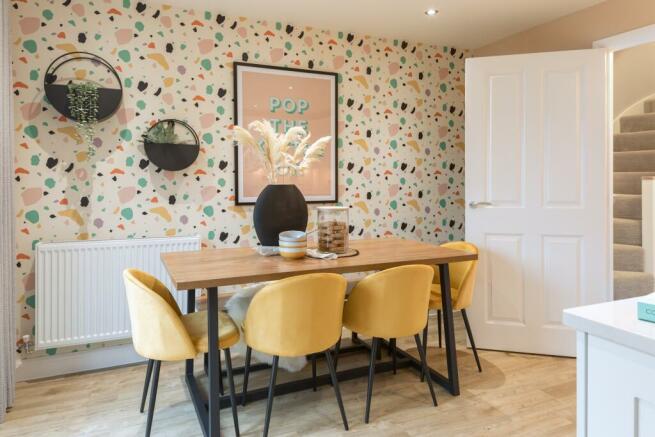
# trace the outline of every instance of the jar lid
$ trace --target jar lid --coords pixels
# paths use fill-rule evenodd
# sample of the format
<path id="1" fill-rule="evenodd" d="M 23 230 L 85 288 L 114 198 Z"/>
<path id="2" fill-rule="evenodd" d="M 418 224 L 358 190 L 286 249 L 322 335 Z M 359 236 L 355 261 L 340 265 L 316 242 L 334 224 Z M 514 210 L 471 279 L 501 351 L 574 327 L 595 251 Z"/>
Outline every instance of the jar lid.
<path id="1" fill-rule="evenodd" d="M 348 210 L 348 207 L 344 206 L 321 206 L 317 207 L 317 210 L 328 211 L 343 211 Z"/>

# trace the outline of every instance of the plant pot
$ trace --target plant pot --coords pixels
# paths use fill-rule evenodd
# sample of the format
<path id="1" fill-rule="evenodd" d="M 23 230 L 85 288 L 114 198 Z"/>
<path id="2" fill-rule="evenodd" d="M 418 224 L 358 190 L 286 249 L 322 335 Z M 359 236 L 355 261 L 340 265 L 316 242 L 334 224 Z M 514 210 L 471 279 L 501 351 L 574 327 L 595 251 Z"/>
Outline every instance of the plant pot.
<path id="1" fill-rule="evenodd" d="M 111 117 L 115 113 L 119 107 L 122 99 L 122 89 L 98 88 L 98 111 L 96 117 L 99 122 Z M 46 96 L 51 105 L 60 113 L 70 120 L 77 121 L 71 114 L 68 101 L 68 86 L 59 84 L 47 84 L 44 86 Z"/>
<path id="2" fill-rule="evenodd" d="M 185 169 L 195 162 L 199 154 L 199 145 L 195 144 L 177 144 L 155 143 L 144 141 L 144 147 L 146 154 L 151 162 L 158 167 L 170 171 L 177 171 Z"/>
<path id="3" fill-rule="evenodd" d="M 256 202 L 253 215 L 254 227 L 260 243 L 264 246 L 277 246 L 279 233 L 291 230 L 306 231 L 308 216 L 307 204 L 301 191 L 293 184 L 267 185 L 259 195 Z"/>

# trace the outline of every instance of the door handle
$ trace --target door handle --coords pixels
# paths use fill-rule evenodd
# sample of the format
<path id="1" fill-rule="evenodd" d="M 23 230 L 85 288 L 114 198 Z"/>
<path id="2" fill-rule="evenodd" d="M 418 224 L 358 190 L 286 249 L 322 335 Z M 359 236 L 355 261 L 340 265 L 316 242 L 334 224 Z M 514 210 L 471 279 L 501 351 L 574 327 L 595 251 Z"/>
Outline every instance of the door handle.
<path id="1" fill-rule="evenodd" d="M 492 206 L 492 203 L 490 202 L 482 201 L 478 202 L 474 201 L 472 201 L 469 203 L 469 207 L 474 209 L 479 207 L 483 207 Z"/>

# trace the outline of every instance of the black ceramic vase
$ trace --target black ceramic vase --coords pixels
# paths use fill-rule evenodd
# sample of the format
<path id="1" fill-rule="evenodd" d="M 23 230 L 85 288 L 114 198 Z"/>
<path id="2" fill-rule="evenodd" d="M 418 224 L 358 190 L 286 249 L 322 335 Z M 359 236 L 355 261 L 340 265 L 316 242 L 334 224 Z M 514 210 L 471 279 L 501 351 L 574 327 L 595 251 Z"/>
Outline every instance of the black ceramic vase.
<path id="1" fill-rule="evenodd" d="M 255 204 L 253 216 L 255 231 L 262 246 L 278 246 L 278 233 L 290 230 L 306 231 L 308 216 L 307 204 L 302 193 L 295 184 L 272 184 L 265 187 L 259 195 Z"/>

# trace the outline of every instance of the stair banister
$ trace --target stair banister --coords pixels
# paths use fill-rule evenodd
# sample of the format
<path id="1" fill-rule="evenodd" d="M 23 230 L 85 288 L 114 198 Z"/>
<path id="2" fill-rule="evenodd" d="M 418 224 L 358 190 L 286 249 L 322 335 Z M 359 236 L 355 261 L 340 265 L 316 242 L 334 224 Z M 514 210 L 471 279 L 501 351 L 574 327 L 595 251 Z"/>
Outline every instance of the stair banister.
<path id="1" fill-rule="evenodd" d="M 655 273 L 655 176 L 643 176 L 641 181 L 642 187 L 642 247 L 644 251 L 644 271 L 650 273 Z"/>

